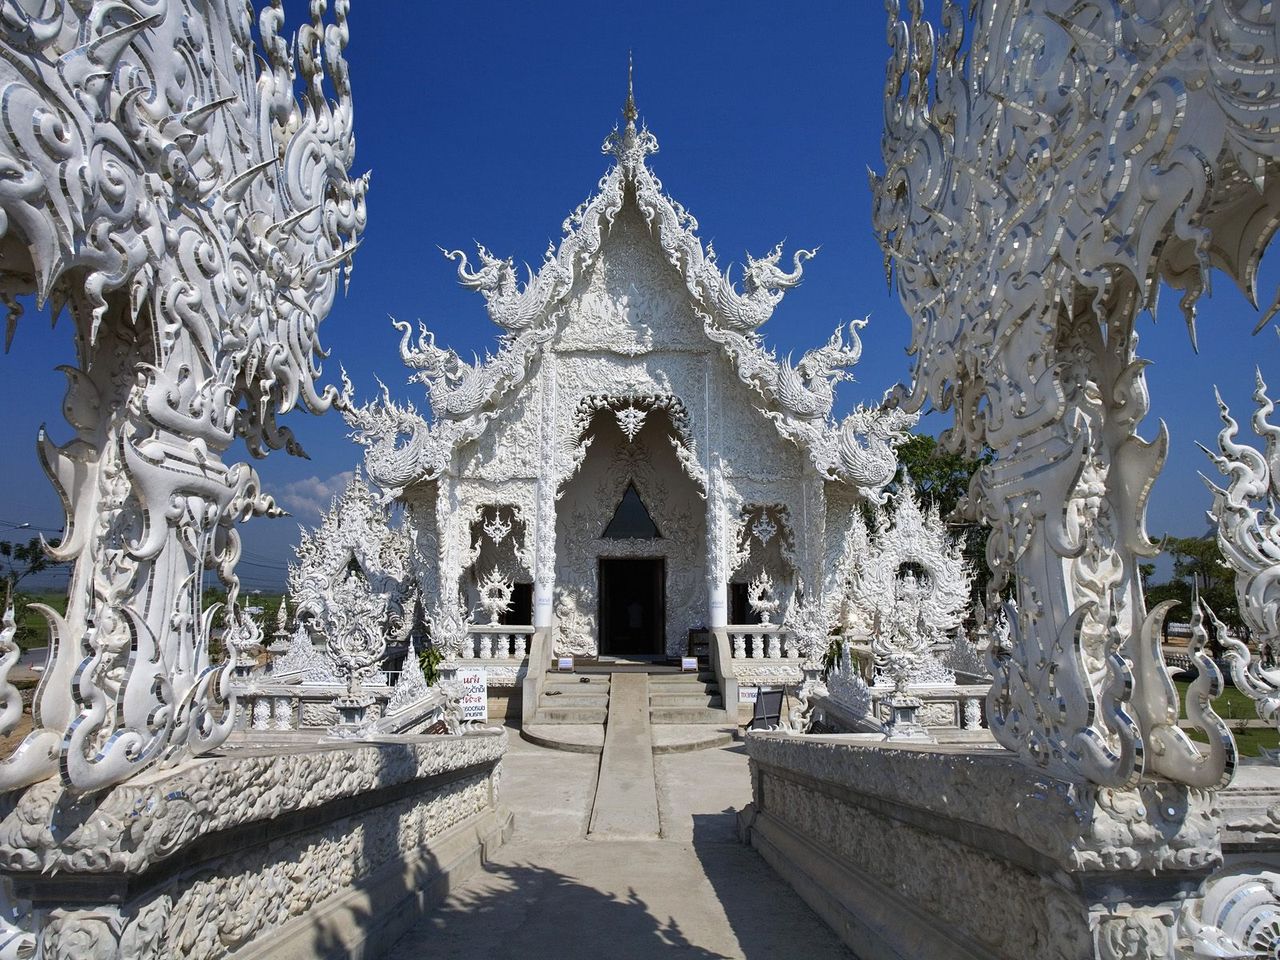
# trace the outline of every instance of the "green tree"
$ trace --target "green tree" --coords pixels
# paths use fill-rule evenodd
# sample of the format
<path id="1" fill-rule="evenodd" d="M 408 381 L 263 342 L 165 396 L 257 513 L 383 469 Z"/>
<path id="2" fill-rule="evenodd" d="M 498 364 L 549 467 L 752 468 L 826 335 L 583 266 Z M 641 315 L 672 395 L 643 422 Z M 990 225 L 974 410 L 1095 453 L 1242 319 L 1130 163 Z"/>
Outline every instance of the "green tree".
<path id="1" fill-rule="evenodd" d="M 64 561 L 55 559 L 48 553 L 41 538 L 34 537 L 25 542 L 0 540 L 0 577 L 6 581 L 10 591 L 16 591 L 22 581 L 28 577 L 66 565 Z M 56 547 L 60 541 L 54 540 L 50 545 Z"/>
<path id="2" fill-rule="evenodd" d="M 954 514 L 962 498 L 967 494 L 970 480 L 980 467 L 992 461 L 993 455 L 989 450 L 976 459 L 944 450 L 935 437 L 921 434 L 912 436 L 897 450 L 900 466 L 899 481 L 905 469 L 924 502 L 935 505 L 944 519 L 955 522 Z"/>
<path id="3" fill-rule="evenodd" d="M 1239 614 L 1234 586 L 1234 573 L 1223 559 L 1215 537 L 1178 537 L 1166 536 L 1162 544 L 1163 552 L 1169 555 L 1173 562 L 1173 575 L 1167 582 L 1147 586 L 1146 597 L 1148 609 L 1165 600 L 1177 600 L 1180 605 L 1171 612 L 1171 617 L 1184 621 L 1190 617 L 1193 600 L 1196 591 L 1228 628 L 1237 633 L 1243 632 L 1245 628 Z"/>
<path id="4" fill-rule="evenodd" d="M 29 577 L 65 566 L 67 562 L 51 557 L 40 537 L 33 537 L 24 542 L 0 540 L 0 578 L 5 581 L 8 594 L 12 599 L 17 627 L 15 641 L 22 649 L 43 645 L 47 640 L 47 626 L 43 617 L 36 611 L 26 609 L 36 598 L 45 601 L 52 598 L 38 597 L 19 590 L 20 584 Z M 49 545 L 56 547 L 60 541 L 55 539 Z"/>

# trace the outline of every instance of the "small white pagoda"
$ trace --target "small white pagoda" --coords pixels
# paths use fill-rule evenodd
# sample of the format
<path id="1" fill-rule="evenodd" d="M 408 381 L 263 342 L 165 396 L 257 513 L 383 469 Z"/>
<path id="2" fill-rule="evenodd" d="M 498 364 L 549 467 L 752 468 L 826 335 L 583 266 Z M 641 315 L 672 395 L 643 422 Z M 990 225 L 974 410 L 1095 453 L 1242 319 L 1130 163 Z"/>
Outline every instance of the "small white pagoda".
<path id="1" fill-rule="evenodd" d="M 550 628 L 557 655 L 672 656 L 686 653 L 691 630 L 748 622 L 747 585 L 766 572 L 781 602 L 780 620 L 797 625 L 785 643 L 793 661 L 816 657 L 827 642 L 823 597 L 841 590 L 835 562 L 859 502 L 880 500 L 897 467 L 895 448 L 916 418 L 898 411 L 859 407 L 838 423 L 832 418 L 834 391 L 862 354 L 857 321 L 839 326 L 829 341 L 792 362 L 764 346 L 760 330 L 815 251 L 795 251 L 790 272 L 781 267 L 782 245 L 760 259 L 749 257 L 739 286 L 698 238 L 694 217 L 668 196 L 646 163 L 658 142 L 637 120 L 634 97 L 627 94 L 624 128 L 610 133 L 602 149 L 616 161 L 591 197 L 564 221 L 564 237 L 522 286 L 513 264 L 480 247 L 475 268 L 462 251 L 451 252 L 462 285 L 481 293 L 501 332 L 496 352 L 470 364 L 429 333 L 399 322 L 401 358 L 428 392 L 430 418 L 390 398 L 358 405 L 346 380 L 342 406 L 365 452 L 368 477 L 406 508 L 423 560 L 421 589 L 436 640 L 456 656 L 479 620 Z"/>

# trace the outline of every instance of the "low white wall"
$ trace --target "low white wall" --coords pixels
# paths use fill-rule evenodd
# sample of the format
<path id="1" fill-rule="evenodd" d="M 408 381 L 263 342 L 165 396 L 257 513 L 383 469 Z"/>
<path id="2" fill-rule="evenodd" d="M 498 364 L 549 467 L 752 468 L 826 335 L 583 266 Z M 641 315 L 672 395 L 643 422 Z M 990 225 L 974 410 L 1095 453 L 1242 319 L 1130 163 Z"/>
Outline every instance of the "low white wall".
<path id="1" fill-rule="evenodd" d="M 509 837 L 512 817 L 499 804 L 496 773 L 507 743 L 506 733 L 487 731 L 459 736 L 414 736 L 374 744 L 315 740 L 306 748 L 248 749 L 150 771 L 95 798 L 73 798 L 55 780 L 32 785 L 0 823 L 0 864 L 19 898 L 32 902 L 42 956 L 51 960 L 92 957 L 96 960 L 219 960 L 224 957 L 287 960 L 325 956 L 374 957 L 413 925 L 424 909 L 481 864 L 487 852 Z"/>

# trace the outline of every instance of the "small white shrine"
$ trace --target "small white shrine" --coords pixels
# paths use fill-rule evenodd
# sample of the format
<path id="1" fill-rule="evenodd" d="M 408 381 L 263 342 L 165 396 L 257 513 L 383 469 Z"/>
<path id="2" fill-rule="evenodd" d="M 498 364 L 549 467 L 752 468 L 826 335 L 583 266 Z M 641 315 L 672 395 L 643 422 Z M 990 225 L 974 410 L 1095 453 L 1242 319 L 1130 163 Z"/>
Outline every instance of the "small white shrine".
<path id="1" fill-rule="evenodd" d="M 756 623 L 748 602 L 749 583 L 766 575 L 781 621 L 795 625 L 785 644 L 793 659 L 811 659 L 824 649 L 831 626 L 817 612 L 839 607 L 838 558 L 860 503 L 881 501 L 897 467 L 895 448 L 916 418 L 898 411 L 859 407 L 838 423 L 832 416 L 834 391 L 862 354 L 857 322 L 839 324 L 829 341 L 793 360 L 765 347 L 761 330 L 815 251 L 797 250 L 785 269 L 781 244 L 761 259 L 749 257 L 739 283 L 698 238 L 696 220 L 666 193 L 647 164 L 658 145 L 627 98 L 624 129 L 615 129 L 602 148 L 615 161 L 593 195 L 564 221 L 564 237 L 522 285 L 513 264 L 480 247 L 475 267 L 461 250 L 452 252 L 462 285 L 481 293 L 500 332 L 496 351 L 470 364 L 428 332 L 399 322 L 401 358 L 428 393 L 430 417 L 389 398 L 358 406 L 347 381 L 343 411 L 365 448 L 368 477 L 405 508 L 422 559 L 420 588 L 435 638 L 453 656 L 486 620 L 552 629 L 553 653 L 564 656 L 677 656 L 688 652 L 692 630 Z"/>

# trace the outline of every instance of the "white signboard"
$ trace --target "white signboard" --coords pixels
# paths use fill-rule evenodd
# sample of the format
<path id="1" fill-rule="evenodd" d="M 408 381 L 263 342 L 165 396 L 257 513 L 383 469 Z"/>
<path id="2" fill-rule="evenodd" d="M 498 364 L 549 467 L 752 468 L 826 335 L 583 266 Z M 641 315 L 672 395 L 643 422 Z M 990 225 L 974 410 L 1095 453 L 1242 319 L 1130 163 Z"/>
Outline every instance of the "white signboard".
<path id="1" fill-rule="evenodd" d="M 573 672 L 574 668 L 574 661 L 572 657 L 562 657 L 557 659 L 558 664 L 557 669 L 562 672 Z"/>
<path id="2" fill-rule="evenodd" d="M 456 678 L 462 688 L 461 704 L 463 722 L 478 721 L 484 723 L 488 723 L 487 673 L 484 669 L 474 668 L 467 668 L 457 671 Z"/>
<path id="3" fill-rule="evenodd" d="M 751 686 L 739 686 L 738 690 L 739 698 L 739 703 L 746 703 L 753 704 L 758 701 L 759 687 Z"/>
<path id="4" fill-rule="evenodd" d="M 698 663 L 696 657 L 685 657 L 681 659 L 681 668 L 682 672 L 689 671 L 698 671 Z"/>

